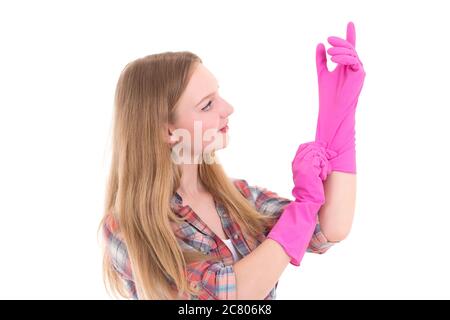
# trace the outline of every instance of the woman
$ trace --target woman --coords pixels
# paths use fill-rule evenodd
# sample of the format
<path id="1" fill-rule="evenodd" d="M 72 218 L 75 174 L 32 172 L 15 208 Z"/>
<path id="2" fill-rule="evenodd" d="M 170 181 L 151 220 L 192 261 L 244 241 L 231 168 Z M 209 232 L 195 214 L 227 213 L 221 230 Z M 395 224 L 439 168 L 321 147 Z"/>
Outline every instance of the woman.
<path id="1" fill-rule="evenodd" d="M 324 44 L 317 45 L 316 60 L 319 84 L 319 114 L 315 141 L 300 145 L 292 162 L 294 186 L 292 200 L 281 197 L 265 188 L 249 185 L 246 180 L 229 178 L 217 160 L 215 151 L 227 146 L 227 125 L 234 108 L 219 95 L 217 81 L 197 56 L 189 52 L 168 52 L 147 56 L 129 63 L 121 73 L 116 89 L 113 140 L 113 153 L 104 214 L 101 224 L 105 237 L 104 263 L 105 279 L 110 289 L 123 297 L 138 299 L 274 299 L 278 280 L 289 262 L 298 267 L 305 252 L 325 253 L 331 245 L 344 239 L 350 230 L 354 207 L 356 170 L 354 134 L 354 116 L 365 73 L 354 48 L 355 32 L 353 24 L 348 23 L 346 40 L 336 37 L 327 38 L 333 46 L 328 52 L 338 65 L 334 71 L 328 72 Z"/>

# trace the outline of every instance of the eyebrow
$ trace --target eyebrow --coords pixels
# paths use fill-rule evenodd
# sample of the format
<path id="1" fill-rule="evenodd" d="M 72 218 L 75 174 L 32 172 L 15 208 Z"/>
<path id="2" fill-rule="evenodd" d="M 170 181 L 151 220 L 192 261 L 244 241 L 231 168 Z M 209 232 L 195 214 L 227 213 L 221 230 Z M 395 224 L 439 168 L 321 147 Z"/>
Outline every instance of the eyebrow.
<path id="1" fill-rule="evenodd" d="M 207 99 L 214 95 L 216 93 L 214 92 L 211 93 L 201 99 L 195 106 L 196 107 L 200 105 L 201 103 L 202 102 Z M 219 84 L 217 87 L 218 88 L 220 88 Z"/>

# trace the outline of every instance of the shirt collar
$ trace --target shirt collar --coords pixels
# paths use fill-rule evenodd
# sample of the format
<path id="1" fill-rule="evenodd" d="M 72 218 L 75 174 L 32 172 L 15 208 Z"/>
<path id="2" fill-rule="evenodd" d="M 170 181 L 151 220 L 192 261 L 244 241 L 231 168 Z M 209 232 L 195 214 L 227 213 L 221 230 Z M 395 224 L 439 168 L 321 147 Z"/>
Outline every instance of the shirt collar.
<path id="1" fill-rule="evenodd" d="M 180 216 L 183 217 L 185 216 L 191 211 L 189 205 L 183 206 L 183 202 L 182 198 L 180 194 L 176 192 L 174 192 L 174 193 L 171 200 L 171 206 L 175 213 Z M 218 213 L 221 218 L 227 217 L 226 211 L 224 207 L 219 203 L 215 200 L 214 200 L 216 208 Z"/>
<path id="2" fill-rule="evenodd" d="M 190 206 L 183 206 L 182 201 L 182 197 L 176 192 L 172 195 L 171 202 L 171 207 L 176 214 L 181 217 L 183 217 L 185 216 L 190 212 L 189 207 Z"/>

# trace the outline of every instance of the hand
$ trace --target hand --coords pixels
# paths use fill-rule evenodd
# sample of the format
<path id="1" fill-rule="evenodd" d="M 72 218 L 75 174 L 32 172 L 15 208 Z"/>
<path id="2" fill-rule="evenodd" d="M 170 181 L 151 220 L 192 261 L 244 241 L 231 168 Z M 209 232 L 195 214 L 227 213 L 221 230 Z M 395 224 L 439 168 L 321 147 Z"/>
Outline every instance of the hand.
<path id="1" fill-rule="evenodd" d="M 355 47 L 356 36 L 354 24 L 350 21 L 347 26 L 347 35 L 345 40 L 341 38 L 333 36 L 328 38 L 328 42 L 335 47 L 328 49 L 328 53 L 332 56 L 330 59 L 338 64 L 336 68 L 330 72 L 327 67 L 327 59 L 324 46 L 321 42 L 316 49 L 316 63 L 318 79 L 319 93 L 319 112 L 316 131 L 316 141 L 320 141 L 326 143 L 327 148 L 337 152 L 337 157 L 329 160 L 334 171 L 341 171 L 345 172 L 356 173 L 354 120 L 356 108 L 359 96 L 363 86 L 365 75 L 363 65 L 356 52 Z"/>
<path id="2" fill-rule="evenodd" d="M 311 142 L 300 145 L 292 162 L 293 177 L 295 185 L 292 192 L 296 200 L 291 202 L 284 208 L 278 220 L 269 233 L 267 237 L 278 242 L 283 247 L 285 251 L 291 258 L 290 263 L 298 267 L 301 261 L 310 241 L 317 222 L 317 214 L 325 199 L 322 181 L 326 179 L 330 169 L 327 158 L 336 155 L 331 151 L 325 149 L 322 143 L 314 142 Z"/>
<path id="3" fill-rule="evenodd" d="M 297 202 L 311 202 L 319 204 L 323 204 L 325 201 L 323 186 L 323 182 L 331 171 L 328 159 L 335 157 L 336 153 L 333 151 L 325 149 L 325 144 L 321 142 L 308 142 L 300 145 L 292 162 L 292 167 L 294 186 L 292 193 Z"/>

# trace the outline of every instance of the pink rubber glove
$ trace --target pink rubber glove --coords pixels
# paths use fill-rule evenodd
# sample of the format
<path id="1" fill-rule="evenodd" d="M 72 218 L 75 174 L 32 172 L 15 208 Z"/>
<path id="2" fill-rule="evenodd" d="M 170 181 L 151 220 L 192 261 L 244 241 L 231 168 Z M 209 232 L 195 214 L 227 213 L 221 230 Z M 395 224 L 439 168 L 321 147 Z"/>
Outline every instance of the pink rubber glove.
<path id="1" fill-rule="evenodd" d="M 338 64 L 336 68 L 331 72 L 327 69 L 327 59 L 324 45 L 321 42 L 316 49 L 316 64 L 318 77 L 319 93 L 319 112 L 317 124 L 315 140 L 325 142 L 327 148 L 337 152 L 337 156 L 329 161 L 333 171 L 338 171 L 352 173 L 356 173 L 355 134 L 355 113 L 360 92 L 362 88 L 365 76 L 363 65 L 358 56 L 355 50 L 355 41 L 356 37 L 354 24 L 350 21 L 347 26 L 347 33 L 346 40 L 338 37 L 329 37 L 328 42 L 335 47 L 328 49 L 328 53 L 332 56 L 330 59 Z"/>
<path id="2" fill-rule="evenodd" d="M 280 217 L 269 233 L 267 237 L 278 242 L 284 249 L 291 258 L 290 263 L 298 267 L 307 249 L 315 228 L 317 221 L 317 214 L 320 208 L 325 201 L 323 186 L 323 182 L 331 171 L 331 167 L 329 166 L 328 159 L 337 155 L 332 151 L 326 150 L 323 143 L 311 142 L 300 145 L 292 162 L 294 186 L 292 193 L 296 199 L 285 207 Z"/>

